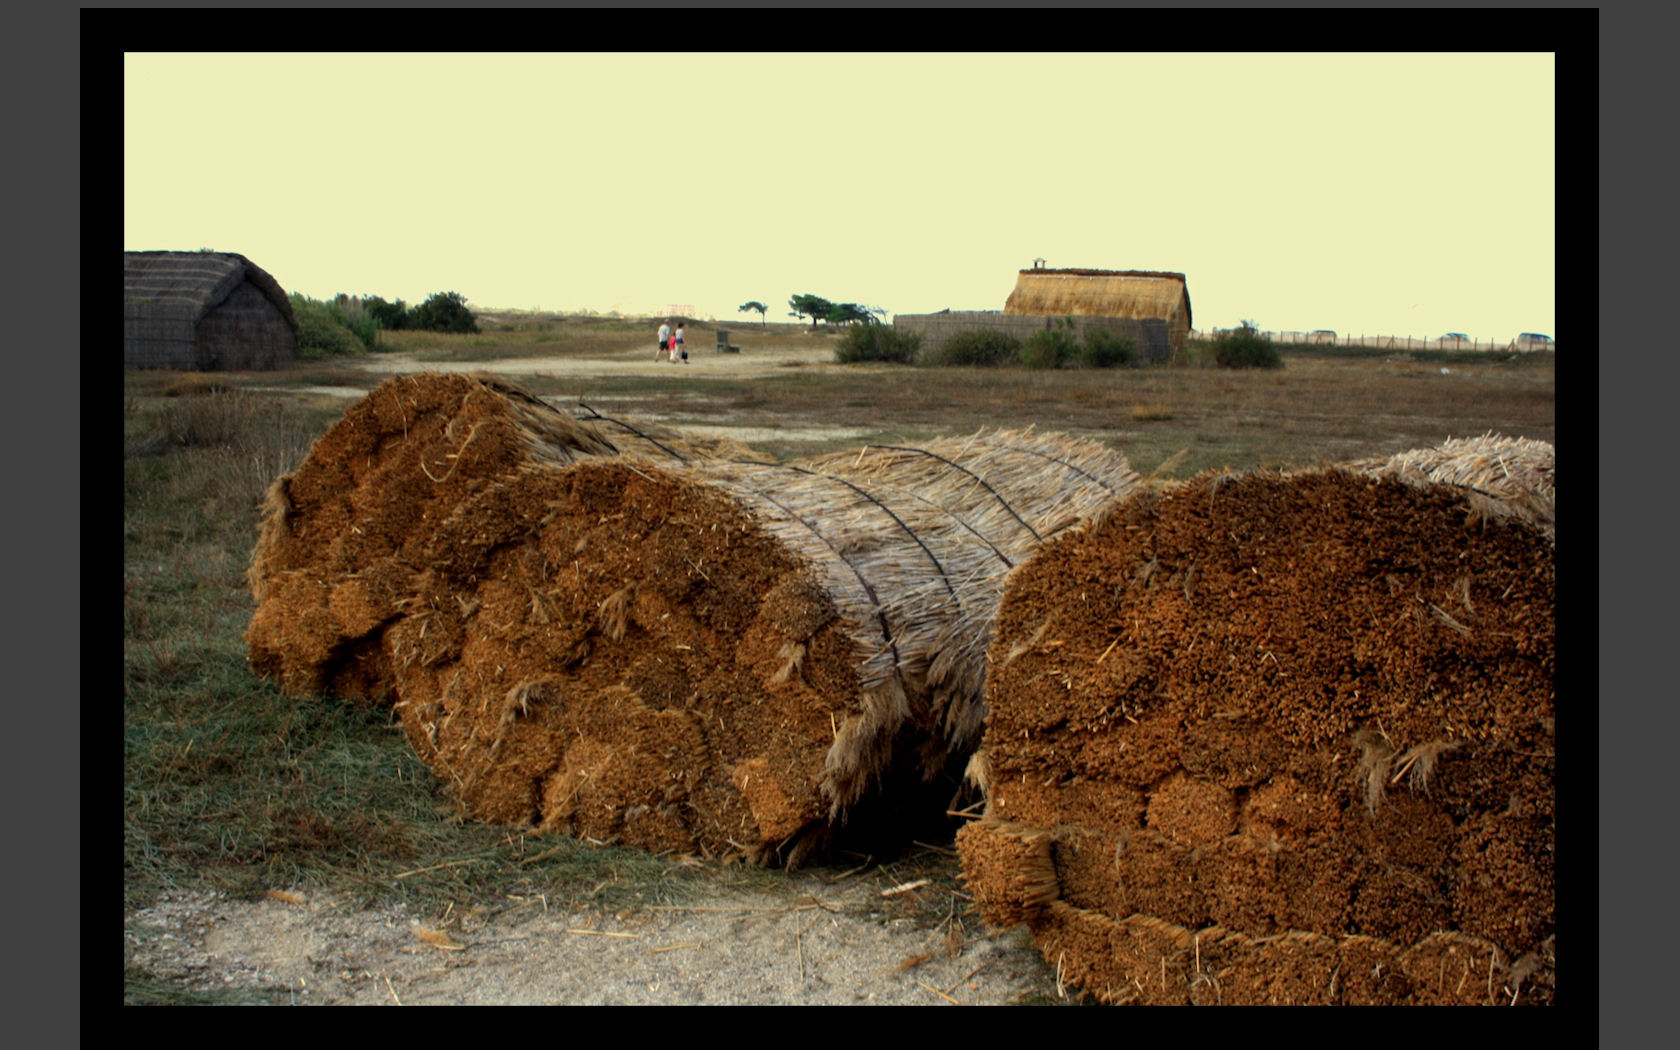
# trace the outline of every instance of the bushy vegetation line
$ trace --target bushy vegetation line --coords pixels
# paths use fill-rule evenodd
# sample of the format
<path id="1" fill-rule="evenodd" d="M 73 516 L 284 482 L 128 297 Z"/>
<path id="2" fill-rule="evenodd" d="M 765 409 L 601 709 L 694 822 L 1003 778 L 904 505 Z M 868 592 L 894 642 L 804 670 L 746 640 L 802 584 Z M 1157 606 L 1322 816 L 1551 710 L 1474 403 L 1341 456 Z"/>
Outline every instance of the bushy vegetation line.
<path id="1" fill-rule="evenodd" d="M 1071 318 L 1064 318 L 1045 329 L 1033 332 L 1023 340 L 1003 331 L 978 327 L 958 332 L 935 350 L 918 356 L 918 363 L 933 366 L 960 367 L 989 367 L 1016 366 L 1039 370 L 1066 368 L 1113 368 L 1139 364 L 1135 341 L 1104 327 L 1090 327 L 1080 333 Z"/>
<path id="2" fill-rule="evenodd" d="M 1019 340 L 1004 332 L 982 329 L 972 329 L 954 334 L 926 363 L 935 365 L 996 367 L 1018 363 L 1022 345 Z"/>
<path id="3" fill-rule="evenodd" d="M 1212 361 L 1215 366 L 1223 368 L 1260 368 L 1273 369 L 1283 367 L 1283 361 L 1277 348 L 1269 337 L 1260 332 L 1252 322 L 1244 321 L 1239 328 L 1221 332 L 1212 339 L 1209 345 Z"/>
<path id="4" fill-rule="evenodd" d="M 476 316 L 459 292 L 436 292 L 417 307 L 409 308 L 401 299 L 389 303 L 378 296 L 354 297 L 341 293 L 330 301 L 316 300 L 295 292 L 290 297 L 294 315 L 299 324 L 299 357 L 305 360 L 318 360 L 331 356 L 362 354 L 380 348 L 380 332 L 413 330 L 453 333 L 477 333 L 479 329 Z"/>
<path id="5" fill-rule="evenodd" d="M 850 363 L 870 361 L 907 364 L 914 363 L 920 354 L 923 341 L 921 333 L 910 332 L 879 324 L 866 324 L 847 328 L 837 342 L 835 352 L 836 360 L 841 363 Z"/>

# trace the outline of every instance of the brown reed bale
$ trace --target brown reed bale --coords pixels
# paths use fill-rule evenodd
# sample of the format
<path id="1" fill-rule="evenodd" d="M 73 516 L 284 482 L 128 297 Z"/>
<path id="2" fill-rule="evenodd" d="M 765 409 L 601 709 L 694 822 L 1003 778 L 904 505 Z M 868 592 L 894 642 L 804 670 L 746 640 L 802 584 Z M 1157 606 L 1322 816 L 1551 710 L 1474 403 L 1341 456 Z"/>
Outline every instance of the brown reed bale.
<path id="1" fill-rule="evenodd" d="M 1504 437 L 1490 432 L 1476 438 L 1446 440 L 1439 446 L 1402 452 L 1387 459 L 1367 459 L 1348 464 L 1348 468 L 1419 484 L 1447 484 L 1463 489 L 1468 504 L 1476 514 L 1515 515 L 1530 521 L 1550 538 L 1555 536 L 1555 453 L 1551 443 L 1529 439 Z"/>
<path id="2" fill-rule="evenodd" d="M 716 453 L 740 454 L 736 446 L 708 449 L 606 420 L 586 422 L 570 418 L 517 386 L 494 377 L 424 373 L 386 380 L 346 411 L 345 416 L 318 439 L 297 469 L 276 481 L 267 497 L 248 579 L 258 606 L 245 636 L 253 668 L 297 695 L 331 691 L 348 696 L 382 699 L 389 690 L 389 672 L 380 655 L 379 636 L 412 589 L 413 551 L 461 499 L 506 473 L 530 463 L 560 464 L 624 452 L 671 460 Z"/>
<path id="3" fill-rule="evenodd" d="M 1066 978 L 1108 1002 L 1352 1003 L 1551 1002 L 1554 958 L 1554 565 L 1551 539 L 1525 516 L 1476 514 L 1460 486 L 1411 484 L 1341 468 L 1291 474 L 1207 475 L 1160 492 L 1141 492 L 1081 530 L 1049 543 L 1007 578 L 988 658 L 988 717 L 974 774 L 990 788 L 986 815 L 958 833 L 964 874 L 987 921 L 1004 926 L 1025 920 L 1041 950 Z"/>
<path id="4" fill-rule="evenodd" d="M 417 598 L 384 637 L 403 719 L 415 746 L 477 819 L 538 827 L 653 849 L 789 860 L 835 822 L 890 820 L 923 803 L 941 813 L 984 720 L 984 644 L 1005 572 L 1041 542 L 1128 490 L 1136 479 L 1120 453 L 1053 435 L 992 433 L 910 449 L 878 448 L 784 465 L 715 459 L 674 467 L 626 458 L 532 465 L 461 502 L 428 540 Z"/>

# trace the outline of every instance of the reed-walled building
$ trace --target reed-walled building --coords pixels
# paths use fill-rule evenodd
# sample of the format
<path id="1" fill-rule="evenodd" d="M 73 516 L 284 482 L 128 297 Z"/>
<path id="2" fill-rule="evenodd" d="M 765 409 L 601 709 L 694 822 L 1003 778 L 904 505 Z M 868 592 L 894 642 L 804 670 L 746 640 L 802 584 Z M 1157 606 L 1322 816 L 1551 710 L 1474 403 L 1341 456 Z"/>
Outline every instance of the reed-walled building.
<path id="1" fill-rule="evenodd" d="M 240 254 L 216 252 L 148 251 L 125 253 L 124 322 L 124 367 L 190 370 L 261 370 L 291 367 L 297 360 L 298 332 L 289 297 L 273 277 Z"/>
<path id="2" fill-rule="evenodd" d="M 1078 331 L 1099 326 L 1134 341 L 1142 358 L 1156 362 L 1186 351 L 1192 324 L 1185 274 L 1174 272 L 1034 268 L 1019 270 L 1016 286 L 1000 311 L 944 311 L 933 314 L 898 314 L 893 324 L 923 334 L 924 351 L 936 352 L 943 343 L 960 331 L 976 329 L 1000 330 L 1021 340 L 1036 330 L 1062 325 Z"/>

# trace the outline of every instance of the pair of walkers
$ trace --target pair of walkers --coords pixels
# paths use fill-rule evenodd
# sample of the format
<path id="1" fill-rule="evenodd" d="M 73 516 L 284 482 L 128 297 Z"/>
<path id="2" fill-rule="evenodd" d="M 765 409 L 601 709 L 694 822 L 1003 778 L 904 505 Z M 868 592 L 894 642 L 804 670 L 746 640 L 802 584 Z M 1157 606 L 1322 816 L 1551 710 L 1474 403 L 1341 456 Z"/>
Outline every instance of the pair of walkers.
<path id="1" fill-rule="evenodd" d="M 659 347 L 655 360 L 660 360 L 663 356 L 671 363 L 681 362 L 686 364 L 689 358 L 684 343 L 684 323 L 678 323 L 673 334 L 669 320 L 660 326 L 658 335 Z"/>

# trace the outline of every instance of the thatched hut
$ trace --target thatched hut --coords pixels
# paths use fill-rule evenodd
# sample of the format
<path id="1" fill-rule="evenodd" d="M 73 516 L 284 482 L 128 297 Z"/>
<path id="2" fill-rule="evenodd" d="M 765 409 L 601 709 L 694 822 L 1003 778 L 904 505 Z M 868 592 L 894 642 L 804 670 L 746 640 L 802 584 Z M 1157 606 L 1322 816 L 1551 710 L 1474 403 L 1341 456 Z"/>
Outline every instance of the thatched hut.
<path id="1" fill-rule="evenodd" d="M 1070 268 L 1034 268 L 1020 270 L 1016 286 L 1006 301 L 1003 314 L 1060 317 L 1101 317 L 1126 319 L 1164 326 L 1166 341 L 1175 355 L 1185 351 L 1193 322 L 1185 275 L 1177 272 L 1128 271 Z"/>
<path id="2" fill-rule="evenodd" d="M 986 814 L 957 835 L 965 874 L 984 918 L 1001 927 L 1023 922 L 1062 976 L 1108 1002 L 1394 1004 L 1551 1002 L 1555 949 L 1555 575 L 1548 513 L 1490 512 L 1489 501 L 1506 497 L 1487 476 L 1468 489 L 1429 455 L 1425 471 L 1324 469 L 1290 474 L 1211 475 L 1124 501 L 1093 525 L 1047 544 L 1007 580 L 989 653 L 987 723 L 973 773 L 990 787 Z"/>
<path id="3" fill-rule="evenodd" d="M 297 359 L 298 328 L 287 294 L 272 276 L 239 253 L 149 251 L 125 253 L 124 322 L 124 367 L 214 371 L 289 368 Z"/>

